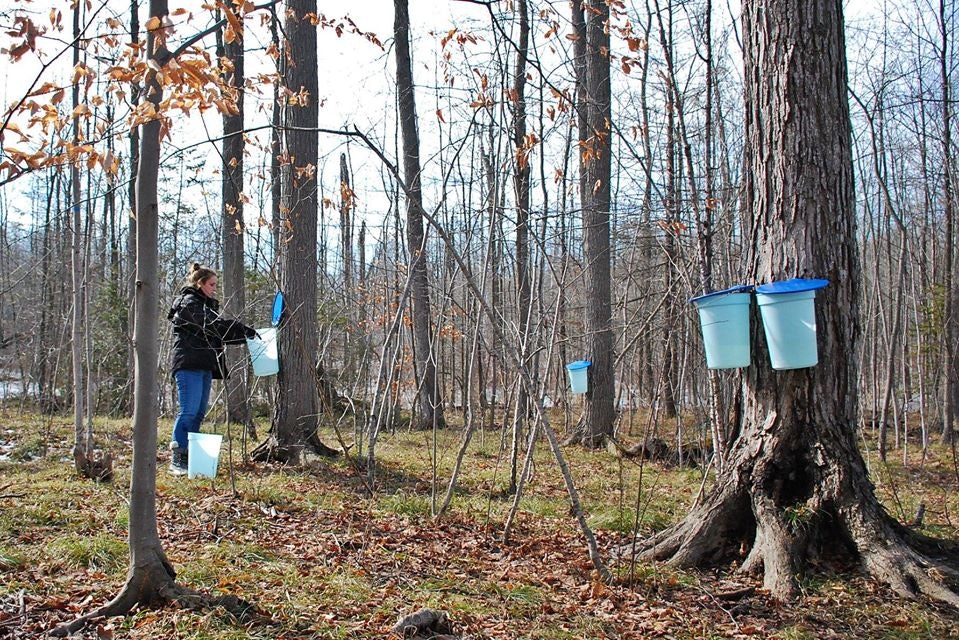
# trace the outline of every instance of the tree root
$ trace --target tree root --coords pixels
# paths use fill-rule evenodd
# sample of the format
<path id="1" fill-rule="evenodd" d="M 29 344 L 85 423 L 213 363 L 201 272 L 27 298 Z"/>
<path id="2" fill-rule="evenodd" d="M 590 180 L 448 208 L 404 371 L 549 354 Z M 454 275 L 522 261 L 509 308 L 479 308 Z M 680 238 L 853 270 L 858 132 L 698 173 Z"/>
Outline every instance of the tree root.
<path id="1" fill-rule="evenodd" d="M 959 555 L 956 542 L 938 541 L 910 531 L 887 516 L 872 516 L 886 518 L 886 522 L 872 523 L 864 515 L 854 512 L 849 515 L 854 525 L 852 529 L 855 543 L 860 552 L 863 567 L 868 574 L 890 586 L 900 597 L 913 598 L 922 595 L 943 603 L 959 608 Z"/>
<path id="2" fill-rule="evenodd" d="M 299 464 L 304 445 L 280 445 L 278 441 L 271 435 L 251 452 L 250 456 L 253 461 L 263 463 Z"/>
<path id="3" fill-rule="evenodd" d="M 690 443 L 685 446 L 682 451 L 673 448 L 663 439 L 655 437 L 629 445 L 610 436 L 607 440 L 607 451 L 616 457 L 633 458 L 660 462 L 665 465 L 676 467 L 697 467 L 703 462 L 703 450 L 699 445 Z"/>
<path id="4" fill-rule="evenodd" d="M 641 545 L 639 558 L 664 561 L 674 566 L 689 567 L 715 565 L 738 553 L 739 546 L 753 524 L 743 499 L 735 491 L 728 491 L 714 497 L 712 501 L 697 506 L 684 521 L 659 533 Z"/>
<path id="5" fill-rule="evenodd" d="M 763 586 L 775 599 L 788 600 L 798 593 L 797 576 L 809 567 L 813 548 L 825 549 L 831 557 L 853 561 L 871 578 L 888 586 L 899 596 L 910 599 L 922 596 L 959 609 L 959 543 L 932 539 L 912 531 L 896 522 L 879 507 L 871 509 L 852 499 L 838 510 L 819 504 L 808 512 L 814 515 L 792 521 L 762 492 L 754 491 L 746 514 L 742 512 L 745 502 L 742 492 L 730 490 L 717 494 L 691 511 L 685 520 L 657 534 L 639 545 L 639 558 L 663 561 L 678 567 L 703 567 L 742 554 L 751 537 L 751 545 L 739 569 L 741 573 L 763 574 Z"/>
<path id="6" fill-rule="evenodd" d="M 898 544 L 884 548 L 878 548 L 863 556 L 863 565 L 869 574 L 887 584 L 901 597 L 912 598 L 922 595 L 954 607 L 959 608 L 959 595 L 957 589 L 956 572 L 949 567 L 917 552 L 906 544 Z"/>
<path id="7" fill-rule="evenodd" d="M 334 458 L 340 455 L 340 451 L 324 444 L 314 431 L 300 444 L 293 444 L 281 445 L 273 434 L 251 452 L 250 456 L 253 461 L 264 463 L 275 463 L 297 465 L 301 463 L 304 451 L 308 451 L 315 455 L 327 458 Z"/>
<path id="8" fill-rule="evenodd" d="M 165 561 L 161 571 L 148 569 L 143 572 L 134 571 L 118 595 L 101 607 L 70 622 L 59 625 L 49 633 L 54 637 L 66 637 L 83 629 L 93 621 L 110 617 L 127 615 L 137 605 L 160 607 L 172 604 L 195 611 L 202 611 L 221 607 L 240 622 L 248 622 L 269 617 L 252 604 L 232 595 L 209 596 L 175 583 L 173 569 Z"/>
<path id="9" fill-rule="evenodd" d="M 112 454 L 108 452 L 85 451 L 81 448 L 75 448 L 74 455 L 75 468 L 82 477 L 98 482 L 111 482 L 114 475 Z"/>
<path id="10" fill-rule="evenodd" d="M 316 455 L 328 458 L 335 458 L 340 455 L 340 451 L 326 445 L 320 440 L 315 431 L 306 439 L 306 444 L 310 451 Z"/>

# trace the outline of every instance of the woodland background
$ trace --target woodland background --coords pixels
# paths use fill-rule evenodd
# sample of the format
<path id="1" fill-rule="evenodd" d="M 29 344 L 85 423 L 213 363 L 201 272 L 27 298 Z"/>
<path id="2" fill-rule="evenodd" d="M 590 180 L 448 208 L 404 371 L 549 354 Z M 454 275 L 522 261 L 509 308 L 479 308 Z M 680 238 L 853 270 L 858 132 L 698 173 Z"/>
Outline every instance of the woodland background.
<path id="1" fill-rule="evenodd" d="M 33 114 L 8 111 L 4 136 L 7 158 L 0 204 L 0 389 L 5 396 L 37 401 L 47 412 L 70 408 L 77 380 L 72 360 L 82 360 L 86 414 L 121 415 L 130 410 L 131 164 L 131 91 L 116 82 L 141 53 L 129 44 L 129 6 L 79 4 L 73 28 L 83 46 L 70 51 L 70 13 L 35 14 L 34 34 L 8 12 L 8 102 Z M 614 183 L 610 225 L 614 317 L 617 432 L 634 433 L 637 407 L 652 409 L 652 424 L 661 425 L 685 411 L 705 416 L 706 380 L 695 317 L 687 298 L 703 291 L 695 211 L 707 210 L 714 235 L 713 289 L 738 283 L 742 103 L 738 35 L 728 9 L 706 2 L 652 3 L 616 7 L 612 43 Z M 954 335 L 955 207 L 953 117 L 955 4 L 945 2 L 890 2 L 846 26 L 863 278 L 861 388 L 863 427 L 879 429 L 904 458 L 944 432 L 943 417 L 956 400 Z M 447 31 L 413 30 L 425 204 L 453 239 L 449 246 L 428 232 L 426 248 L 440 395 L 452 411 L 480 415 L 494 404 L 509 407 L 516 388 L 452 253 L 461 255 L 506 329 L 515 337 L 520 321 L 513 174 L 517 166 L 510 110 L 517 22 L 515 3 L 451 3 Z M 409 257 L 398 185 L 362 145 L 344 134 L 357 124 L 389 154 L 398 144 L 390 83 L 369 79 L 390 76 L 389 34 L 373 34 L 360 23 L 323 16 L 319 31 L 324 50 L 338 47 L 339 82 L 323 85 L 319 109 L 343 118 L 321 136 L 324 147 L 316 165 L 321 203 L 317 232 L 319 362 L 332 385 L 358 402 L 386 392 L 385 406 L 412 410 L 416 390 L 407 322 L 396 340 L 386 338 L 400 302 Z M 268 131 L 260 126 L 278 104 L 277 53 L 267 20 L 247 19 L 246 127 L 242 183 L 243 216 L 221 205 L 222 157 L 216 90 L 202 84 L 229 67 L 214 32 L 200 41 L 194 92 L 181 98 L 162 160 L 160 257 L 168 301 L 193 260 L 223 268 L 225 236 L 242 229 L 244 304 L 236 315 L 264 326 L 278 281 L 275 266 L 278 219 Z M 527 145 L 531 184 L 528 232 L 529 330 L 536 370 L 547 382 L 546 403 L 570 408 L 563 363 L 585 357 L 582 316 L 591 299 L 580 278 L 584 263 L 575 171 L 576 144 L 568 98 L 574 79 L 568 19 L 554 4 L 531 7 Z M 159 393 L 164 414 L 175 407 L 166 363 L 171 337 L 161 321 Z M 180 38 L 201 32 L 216 16 L 173 12 Z M 270 379 L 263 379 L 247 393 L 256 410 L 268 413 L 272 400 Z M 364 112 L 341 113 L 336 106 L 340 96 L 361 95 Z M 66 66 L 51 80 L 32 77 L 39 60 L 47 67 Z M 28 129 L 47 131 L 49 147 L 30 148 Z M 84 165 L 76 176 L 68 160 L 70 134 Z M 698 439 L 677 421 L 669 439 Z M 376 385 L 383 360 L 389 384 Z M 36 45 L 36 51 L 17 50 L 20 41 Z M 241 358 L 235 359 L 236 374 L 246 377 Z"/>
<path id="2" fill-rule="evenodd" d="M 152 0 L 148 19 L 137 3 L 27 6 L 2 12 L 9 79 L 0 164 L 0 388 L 6 409 L 55 416 L 73 411 L 76 468 L 91 472 L 95 449 L 125 451 L 125 436 L 97 425 L 135 410 L 130 535 L 132 559 L 155 548 L 155 415 L 133 399 L 133 362 L 160 360 L 158 372 L 137 370 L 137 399 L 155 387 L 163 418 L 174 412 L 164 310 L 192 261 L 219 268 L 225 312 L 262 326 L 278 288 L 288 296 L 290 318 L 280 327 L 283 370 L 277 379 L 251 379 L 243 348 L 230 352 L 231 382 L 216 387 L 215 428 L 240 426 L 242 462 L 269 422 L 266 459 L 297 462 L 304 443 L 319 451 L 334 439 L 371 498 L 390 481 L 390 465 L 374 458 L 378 439 L 410 429 L 432 430 L 430 516 L 447 510 L 473 433 L 494 434 L 499 456 L 509 452 L 507 497 L 533 476 L 536 435 L 544 427 L 599 575 L 594 590 L 609 582 L 570 475 L 546 418 L 573 442 L 695 467 L 705 488 L 713 463 L 723 473 L 725 408 L 736 411 L 739 372 L 707 373 L 690 296 L 740 283 L 748 272 L 745 239 L 754 220 L 743 218 L 745 132 L 741 41 L 734 9 L 705 2 L 570 3 L 504 2 L 455 2 L 412 21 L 404 0 L 365 18 L 333 17 L 299 0 L 282 5 L 235 2 L 177 8 Z M 953 420 L 958 396 L 955 291 L 954 3 L 885 3 L 867 16 L 851 11 L 846 30 L 859 263 L 857 294 L 859 353 L 824 355 L 856 359 L 860 443 L 868 458 L 942 471 L 944 452 L 958 477 Z M 436 492 L 439 430 L 464 426 L 445 499 Z M 594 389 L 582 402 L 567 391 L 564 363 L 591 357 Z M 609 116 L 592 110 L 601 67 L 610 69 Z M 158 170 L 158 230 L 145 212 L 153 170 Z M 797 538 L 807 525 L 800 507 L 783 510 Z M 144 293 L 135 273 L 160 273 L 160 287 Z M 613 169 L 604 176 L 595 169 L 608 146 Z M 951 532 L 948 499 L 933 514 Z M 894 489 L 895 519 L 909 519 Z M 913 522 L 921 527 L 926 502 L 920 501 Z M 513 524 L 516 502 L 506 517 L 504 540 Z M 595 274 L 608 264 L 610 289 Z M 368 26 L 390 14 L 393 28 Z M 20 440 L 22 425 L 6 433 Z"/>

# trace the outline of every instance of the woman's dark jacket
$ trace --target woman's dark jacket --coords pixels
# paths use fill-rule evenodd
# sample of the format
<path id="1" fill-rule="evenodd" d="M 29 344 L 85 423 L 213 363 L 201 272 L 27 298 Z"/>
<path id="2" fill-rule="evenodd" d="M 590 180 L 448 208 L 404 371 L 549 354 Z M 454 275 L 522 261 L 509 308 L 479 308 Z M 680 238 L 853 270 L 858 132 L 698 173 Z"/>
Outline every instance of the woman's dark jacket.
<path id="1" fill-rule="evenodd" d="M 193 287 L 185 287 L 174 300 L 167 316 L 173 326 L 172 374 L 181 369 L 211 371 L 215 380 L 227 377 L 224 354 L 224 345 L 242 343 L 248 338 L 256 336 L 255 330 L 234 319 L 227 319 L 219 316 L 219 302 L 215 299 L 206 297 L 201 291 Z"/>

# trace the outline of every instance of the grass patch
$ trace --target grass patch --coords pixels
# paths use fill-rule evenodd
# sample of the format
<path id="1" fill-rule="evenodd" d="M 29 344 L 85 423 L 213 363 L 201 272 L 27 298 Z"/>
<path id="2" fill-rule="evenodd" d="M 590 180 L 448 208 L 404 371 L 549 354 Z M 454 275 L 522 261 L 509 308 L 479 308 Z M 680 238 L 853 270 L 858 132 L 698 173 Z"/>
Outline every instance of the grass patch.
<path id="1" fill-rule="evenodd" d="M 4 547 L 0 547 L 0 571 L 20 571 L 27 567 L 28 560 L 26 556 L 20 551 Z"/>
<path id="2" fill-rule="evenodd" d="M 90 569 L 110 574 L 117 573 L 125 569 L 128 563 L 128 547 L 126 541 L 117 538 L 106 534 L 82 536 L 71 535 L 53 540 L 48 548 L 46 560 L 54 566 L 78 569 Z"/>
<path id="3" fill-rule="evenodd" d="M 379 500 L 378 505 L 384 511 L 395 515 L 417 517 L 429 517 L 431 514 L 431 500 L 429 496 L 414 495 L 402 491 L 394 494 L 385 496 Z"/>

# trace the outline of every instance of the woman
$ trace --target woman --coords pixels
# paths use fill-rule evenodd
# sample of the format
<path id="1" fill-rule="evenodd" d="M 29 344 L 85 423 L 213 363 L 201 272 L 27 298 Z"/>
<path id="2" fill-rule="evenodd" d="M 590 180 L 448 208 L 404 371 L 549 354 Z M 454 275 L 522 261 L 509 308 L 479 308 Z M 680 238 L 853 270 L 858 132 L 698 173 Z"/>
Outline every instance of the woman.
<path id="1" fill-rule="evenodd" d="M 175 476 L 187 473 L 187 449 L 188 433 L 199 432 L 202 420 L 206 414 L 212 381 L 227 377 L 224 354 L 224 344 L 242 343 L 257 335 L 255 330 L 234 319 L 223 318 L 219 313 L 219 301 L 215 298 L 218 282 L 217 274 L 211 269 L 194 263 L 180 293 L 174 300 L 167 316 L 173 326 L 172 374 L 177 386 L 179 410 L 174 426 L 170 447 L 172 451 L 170 470 Z"/>

